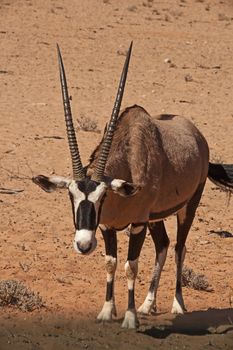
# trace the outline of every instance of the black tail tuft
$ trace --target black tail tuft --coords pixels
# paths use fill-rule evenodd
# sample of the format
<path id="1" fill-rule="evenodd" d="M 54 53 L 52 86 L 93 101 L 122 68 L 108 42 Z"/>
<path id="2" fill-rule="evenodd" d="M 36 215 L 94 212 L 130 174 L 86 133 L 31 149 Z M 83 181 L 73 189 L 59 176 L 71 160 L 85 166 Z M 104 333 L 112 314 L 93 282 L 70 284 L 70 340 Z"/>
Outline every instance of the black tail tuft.
<path id="1" fill-rule="evenodd" d="M 218 186 L 227 191 L 233 192 L 233 164 L 217 164 L 209 163 L 209 165 L 208 178 L 214 183 Z"/>

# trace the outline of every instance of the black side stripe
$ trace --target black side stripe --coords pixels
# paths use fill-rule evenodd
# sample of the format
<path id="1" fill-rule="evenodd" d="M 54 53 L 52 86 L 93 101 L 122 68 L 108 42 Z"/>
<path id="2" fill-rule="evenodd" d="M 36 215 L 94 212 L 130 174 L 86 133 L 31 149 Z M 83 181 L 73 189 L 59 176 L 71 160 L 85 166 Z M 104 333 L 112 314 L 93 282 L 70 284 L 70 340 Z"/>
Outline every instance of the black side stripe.
<path id="1" fill-rule="evenodd" d="M 76 228 L 75 214 L 75 210 L 74 206 L 73 197 L 71 193 L 69 191 L 69 196 L 71 203 L 72 208 L 73 220 L 74 227 Z"/>
<path id="2" fill-rule="evenodd" d="M 184 207 L 184 205 L 188 202 L 183 202 L 179 204 L 175 207 L 158 213 L 150 213 L 149 220 L 150 221 L 157 220 L 161 219 L 161 220 L 169 216 L 174 213 L 175 213 L 183 207 Z"/>

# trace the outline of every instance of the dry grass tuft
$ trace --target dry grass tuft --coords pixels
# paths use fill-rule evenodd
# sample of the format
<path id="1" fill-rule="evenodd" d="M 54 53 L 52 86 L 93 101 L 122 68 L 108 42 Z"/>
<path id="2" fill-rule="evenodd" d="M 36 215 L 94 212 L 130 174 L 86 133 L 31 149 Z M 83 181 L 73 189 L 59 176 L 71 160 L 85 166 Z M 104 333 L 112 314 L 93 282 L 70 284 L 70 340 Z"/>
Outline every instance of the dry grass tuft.
<path id="1" fill-rule="evenodd" d="M 196 290 L 202 290 L 210 292 L 213 291 L 213 288 L 211 288 L 208 282 L 206 277 L 202 274 L 195 273 L 192 269 L 187 267 L 188 266 L 184 266 L 182 273 L 182 285 L 187 287 L 192 288 Z"/>
<path id="2" fill-rule="evenodd" d="M 29 289 L 21 282 L 14 280 L 5 280 L 0 282 L 0 306 L 8 306 L 10 305 L 15 306 L 22 311 L 26 312 L 36 310 L 34 309 L 39 309 L 45 306 L 39 294 L 34 292 Z"/>

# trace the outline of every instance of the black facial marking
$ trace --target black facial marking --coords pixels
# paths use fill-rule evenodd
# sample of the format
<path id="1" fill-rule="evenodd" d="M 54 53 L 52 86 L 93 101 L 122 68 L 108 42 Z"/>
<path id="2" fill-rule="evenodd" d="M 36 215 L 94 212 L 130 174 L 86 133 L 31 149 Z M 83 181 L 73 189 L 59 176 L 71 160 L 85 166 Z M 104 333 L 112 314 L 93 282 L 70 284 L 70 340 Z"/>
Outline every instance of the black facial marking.
<path id="1" fill-rule="evenodd" d="M 85 200 L 81 201 L 78 208 L 76 214 L 75 212 L 74 199 L 72 193 L 70 193 L 70 198 L 72 206 L 73 217 L 74 225 L 77 230 L 85 229 L 90 230 L 95 230 L 98 225 L 101 209 L 103 203 L 104 195 L 101 200 L 98 213 L 98 223 L 96 220 L 96 216 L 97 214 L 95 208 L 94 203 L 88 200 L 88 195 L 96 190 L 96 189 L 100 183 L 92 180 L 91 179 L 87 177 L 82 181 L 76 181 L 76 184 L 80 192 L 81 191 L 85 196 Z"/>
<path id="2" fill-rule="evenodd" d="M 84 200 L 80 202 L 77 212 L 76 224 L 76 228 L 79 230 L 84 229 L 91 230 L 95 230 L 96 228 L 96 215 L 95 208 L 93 203 L 87 200 Z"/>
<path id="3" fill-rule="evenodd" d="M 92 192 L 96 190 L 96 189 L 99 184 L 98 182 L 88 179 L 90 178 L 85 178 L 85 180 L 77 182 L 78 189 L 87 196 Z"/>

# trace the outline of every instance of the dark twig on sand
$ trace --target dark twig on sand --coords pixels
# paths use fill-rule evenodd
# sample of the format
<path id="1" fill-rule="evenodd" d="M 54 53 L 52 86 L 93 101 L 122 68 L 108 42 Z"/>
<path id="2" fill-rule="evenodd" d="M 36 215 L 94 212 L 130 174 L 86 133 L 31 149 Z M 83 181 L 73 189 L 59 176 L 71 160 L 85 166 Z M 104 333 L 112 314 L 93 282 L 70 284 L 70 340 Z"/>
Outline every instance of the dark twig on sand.
<path id="1" fill-rule="evenodd" d="M 0 193 L 3 194 L 15 194 L 25 191 L 22 189 L 12 189 L 2 188 L 1 186 L 0 191 Z"/>

